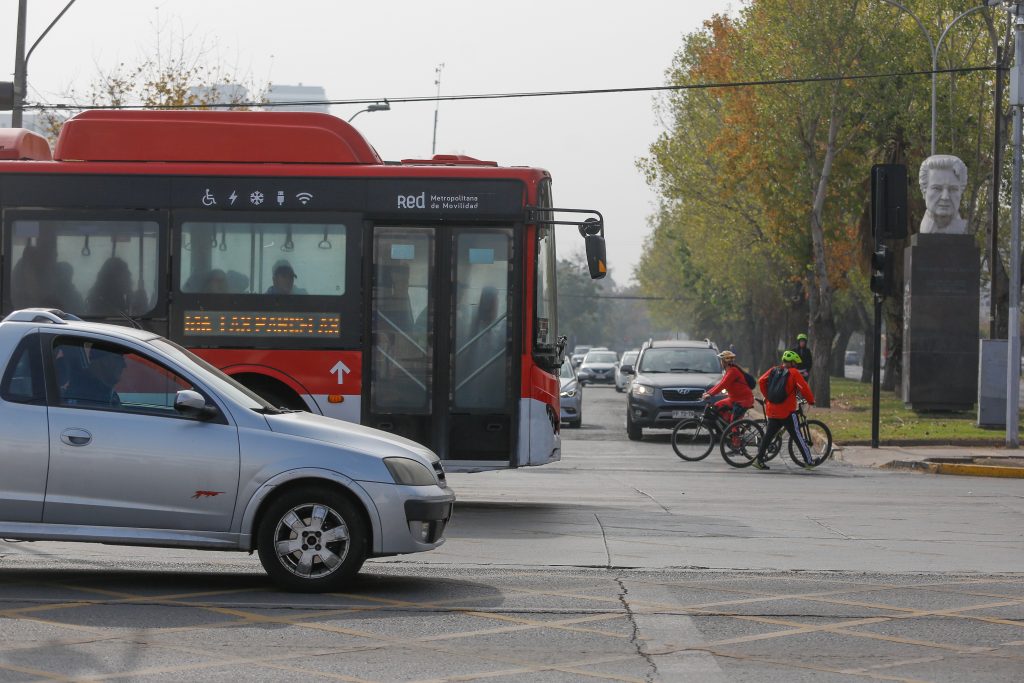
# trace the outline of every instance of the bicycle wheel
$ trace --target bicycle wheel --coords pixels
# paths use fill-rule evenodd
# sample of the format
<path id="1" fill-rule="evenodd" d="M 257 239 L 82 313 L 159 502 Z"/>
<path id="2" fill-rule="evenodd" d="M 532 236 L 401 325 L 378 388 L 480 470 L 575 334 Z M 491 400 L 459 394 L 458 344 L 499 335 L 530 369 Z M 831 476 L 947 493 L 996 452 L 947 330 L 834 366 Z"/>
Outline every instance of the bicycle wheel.
<path id="1" fill-rule="evenodd" d="M 807 420 L 801 431 L 810 448 L 811 462 L 805 463 L 797 445 L 790 439 L 789 454 L 794 463 L 803 468 L 813 468 L 825 462 L 832 455 L 832 436 L 828 427 L 820 420 Z"/>
<path id="2" fill-rule="evenodd" d="M 730 424 L 723 432 L 720 439 L 720 451 L 724 460 L 733 467 L 742 468 L 751 465 L 757 453 L 762 440 L 764 433 L 760 425 L 755 420 L 740 420 Z"/>
<path id="3" fill-rule="evenodd" d="M 778 431 L 772 442 L 766 450 L 764 457 L 765 462 L 772 460 L 782 451 L 783 443 L 783 431 Z"/>
<path id="4" fill-rule="evenodd" d="M 710 453 L 716 442 L 715 436 L 702 421 L 694 419 L 688 419 L 678 422 L 672 431 L 671 442 L 673 449 L 679 458 L 688 461 L 698 461 L 707 457 Z"/>

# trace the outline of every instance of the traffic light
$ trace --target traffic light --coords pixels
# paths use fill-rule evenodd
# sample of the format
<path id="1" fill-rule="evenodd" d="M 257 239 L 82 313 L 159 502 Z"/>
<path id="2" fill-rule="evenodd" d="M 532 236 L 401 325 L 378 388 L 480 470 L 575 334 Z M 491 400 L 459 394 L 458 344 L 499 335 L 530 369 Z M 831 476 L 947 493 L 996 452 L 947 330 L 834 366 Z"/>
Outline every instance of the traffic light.
<path id="1" fill-rule="evenodd" d="M 873 293 L 883 298 L 892 294 L 894 278 L 892 252 L 887 246 L 879 244 L 873 252 L 871 258 L 871 265 L 870 288 Z"/>
<path id="2" fill-rule="evenodd" d="M 13 109 L 14 99 L 14 84 L 11 82 L 6 82 L 0 81 L 0 111 L 8 111 Z"/>
<path id="3" fill-rule="evenodd" d="M 907 235 L 907 170 L 904 164 L 875 164 L 871 170 L 871 209 L 872 229 L 876 240 L 895 239 L 904 239 Z"/>

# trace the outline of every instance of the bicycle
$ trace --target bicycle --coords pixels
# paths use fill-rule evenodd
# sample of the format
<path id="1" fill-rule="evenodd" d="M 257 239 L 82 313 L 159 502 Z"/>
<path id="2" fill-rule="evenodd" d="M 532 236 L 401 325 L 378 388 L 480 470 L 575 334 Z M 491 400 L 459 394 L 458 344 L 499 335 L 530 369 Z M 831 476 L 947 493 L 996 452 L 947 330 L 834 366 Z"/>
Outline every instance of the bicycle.
<path id="1" fill-rule="evenodd" d="M 765 433 L 758 420 L 744 419 L 729 425 L 722 433 L 720 441 L 723 458 L 732 466 L 742 468 L 752 464 Z M 800 398 L 797 405 L 798 427 L 802 436 L 810 451 L 811 462 L 805 462 L 798 446 L 790 439 L 788 450 L 791 460 L 801 468 L 811 469 L 820 465 L 832 456 L 832 435 L 826 424 L 820 420 L 807 418 L 803 408 L 806 401 Z M 781 450 L 781 432 L 766 452 L 765 461 L 770 459 L 768 453 L 772 451 L 776 454 Z"/>
<path id="2" fill-rule="evenodd" d="M 722 432 L 729 423 L 715 407 L 715 404 L 705 401 L 703 412 L 696 418 L 684 418 L 677 423 L 672 431 L 671 442 L 673 449 L 679 458 L 692 462 L 701 460 L 707 457 L 718 442 Z"/>
<path id="3" fill-rule="evenodd" d="M 726 427 L 719 441 L 721 454 L 725 462 L 735 467 L 742 468 L 750 465 L 755 456 L 767 425 L 767 419 L 766 415 L 759 420 L 752 418 L 738 421 Z M 780 432 L 766 451 L 764 460 L 769 461 L 775 458 L 782 449 L 782 433 Z M 755 397 L 761 408 L 762 414 L 764 414 L 765 403 L 763 399 Z M 751 422 L 760 429 L 751 429 Z"/>

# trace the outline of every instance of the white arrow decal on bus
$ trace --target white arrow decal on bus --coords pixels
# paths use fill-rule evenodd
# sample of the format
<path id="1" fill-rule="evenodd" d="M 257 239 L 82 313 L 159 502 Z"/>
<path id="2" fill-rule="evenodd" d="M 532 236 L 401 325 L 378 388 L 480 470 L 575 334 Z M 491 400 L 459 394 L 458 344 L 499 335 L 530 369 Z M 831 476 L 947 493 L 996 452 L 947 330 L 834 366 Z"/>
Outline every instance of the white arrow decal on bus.
<path id="1" fill-rule="evenodd" d="M 341 361 L 339 361 L 331 368 L 330 372 L 333 374 L 337 374 L 337 384 L 342 385 L 344 381 L 344 375 L 350 373 L 350 368 Z"/>

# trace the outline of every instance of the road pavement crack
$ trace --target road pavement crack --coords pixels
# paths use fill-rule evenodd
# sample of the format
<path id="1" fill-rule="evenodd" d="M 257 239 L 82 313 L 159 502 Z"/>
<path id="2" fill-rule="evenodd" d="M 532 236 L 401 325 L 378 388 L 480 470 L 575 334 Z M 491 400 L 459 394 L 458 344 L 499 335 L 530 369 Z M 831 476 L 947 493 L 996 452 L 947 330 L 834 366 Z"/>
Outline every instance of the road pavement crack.
<path id="1" fill-rule="evenodd" d="M 644 659 L 648 665 L 649 671 L 645 679 L 647 681 L 653 681 L 658 679 L 658 669 L 656 663 L 651 655 L 645 651 L 643 641 L 640 637 L 639 632 L 639 627 L 635 619 L 635 615 L 627 598 L 629 592 L 622 578 L 616 576 L 615 580 L 619 587 L 618 598 L 622 605 L 628 618 L 631 630 L 630 642 L 634 647 L 638 655 Z"/>
<path id="2" fill-rule="evenodd" d="M 811 517 L 809 519 L 825 529 L 844 538 L 848 540 L 857 540 L 856 538 L 849 535 L 817 519 Z"/>
<path id="3" fill-rule="evenodd" d="M 646 497 L 662 508 L 665 512 L 669 514 L 674 514 L 667 507 L 654 498 L 654 497 L 642 490 L 631 486 L 632 489 L 638 493 Z"/>
<path id="4" fill-rule="evenodd" d="M 609 548 L 607 537 L 604 526 L 596 512 L 595 514 L 595 518 L 601 530 L 602 538 L 606 552 L 607 563 L 605 568 L 610 569 L 612 565 L 612 561 L 610 547 Z"/>

